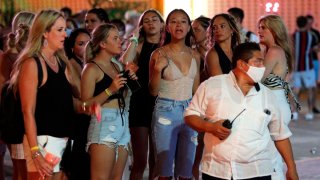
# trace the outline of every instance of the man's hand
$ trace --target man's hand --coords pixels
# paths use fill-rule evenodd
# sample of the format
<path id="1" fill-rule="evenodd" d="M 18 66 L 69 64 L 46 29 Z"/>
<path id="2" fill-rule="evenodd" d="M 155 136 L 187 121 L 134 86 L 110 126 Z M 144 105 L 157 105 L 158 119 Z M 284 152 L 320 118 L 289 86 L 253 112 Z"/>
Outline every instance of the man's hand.
<path id="1" fill-rule="evenodd" d="M 296 168 L 288 168 L 286 175 L 286 179 L 289 180 L 299 180 L 299 179 Z"/>
<path id="2" fill-rule="evenodd" d="M 208 124 L 207 129 L 206 127 L 206 132 L 210 133 L 214 135 L 220 139 L 220 140 L 224 140 L 225 139 L 230 135 L 231 131 L 231 130 L 226 128 L 222 126 L 222 124 L 224 121 L 225 120 L 221 120 L 213 123 Z"/>

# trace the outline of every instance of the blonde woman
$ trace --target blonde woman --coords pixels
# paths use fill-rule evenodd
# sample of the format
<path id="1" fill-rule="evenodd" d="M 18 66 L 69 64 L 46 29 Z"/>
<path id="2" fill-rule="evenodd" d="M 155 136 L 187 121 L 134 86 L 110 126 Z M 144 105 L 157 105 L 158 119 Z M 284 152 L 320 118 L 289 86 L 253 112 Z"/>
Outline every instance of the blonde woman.
<path id="1" fill-rule="evenodd" d="M 86 64 L 82 72 L 81 81 L 81 99 L 87 103 L 91 103 L 95 102 L 101 105 L 101 119 L 94 116 L 91 117 L 88 133 L 87 149 L 90 155 L 91 169 L 91 180 L 106 179 L 121 180 L 128 155 L 128 145 L 130 141 L 130 134 L 128 124 L 128 102 L 125 100 L 130 97 L 130 93 L 128 89 L 125 85 L 129 79 L 136 80 L 135 74 L 131 71 L 129 77 L 125 78 L 121 72 L 124 68 L 113 58 L 121 53 L 121 41 L 118 30 L 114 25 L 108 24 L 102 24 L 93 31 L 91 40 L 87 43 L 86 47 L 85 58 Z"/>
<path id="2" fill-rule="evenodd" d="M 294 96 L 290 87 L 286 79 L 287 74 L 292 71 L 293 65 L 292 44 L 288 32 L 284 23 L 280 16 L 276 15 L 268 15 L 261 18 L 258 23 L 259 24 L 259 28 L 258 32 L 260 40 L 260 44 L 265 47 L 264 58 L 264 64 L 266 68 L 263 80 L 262 79 L 263 84 L 270 88 L 276 96 L 277 104 L 279 104 L 281 114 L 280 120 L 283 121 L 286 127 L 282 127 L 281 131 L 288 129 L 288 125 L 291 119 L 291 113 L 289 101 L 289 95 Z M 282 159 L 280 155 L 274 146 L 274 144 L 271 145 L 271 150 L 273 153 L 273 161 L 275 169 L 271 179 L 285 179 L 283 170 L 283 166 Z M 290 166 L 287 173 L 293 172 Z M 297 100 L 295 104 L 299 107 Z M 291 151 L 291 146 L 287 149 Z"/>
<path id="3" fill-rule="evenodd" d="M 13 75 L 10 83 L 16 93 L 19 93 L 21 101 L 23 115 L 24 119 L 26 135 L 29 145 L 30 150 L 26 156 L 28 167 L 28 179 L 37 180 L 40 178 L 55 179 L 61 178 L 62 174 L 59 167 L 62 154 L 71 131 L 71 120 L 74 114 L 73 99 L 73 95 L 78 98 L 79 94 L 79 79 L 74 75 L 72 67 L 68 62 L 64 54 L 63 47 L 66 36 L 66 24 L 65 20 L 61 14 L 54 10 L 42 10 L 36 17 L 31 27 L 26 46 L 24 50 L 15 64 L 13 71 Z M 40 61 L 43 74 L 42 82 L 38 82 L 38 74 L 40 70 L 37 66 L 36 61 Z"/>
<path id="4" fill-rule="evenodd" d="M 19 54 L 25 46 L 29 32 L 29 29 L 35 16 L 35 14 L 28 12 L 23 11 L 16 14 L 12 22 L 12 31 L 8 37 L 7 49 L 0 57 L 0 89 L 2 89 L 3 84 L 10 79 L 10 74 L 12 70 L 14 64 L 17 59 Z M 20 144 L 7 144 L 13 164 L 13 179 L 16 180 L 20 179 L 22 180 L 27 178 L 26 160 L 25 160 L 22 141 Z"/>

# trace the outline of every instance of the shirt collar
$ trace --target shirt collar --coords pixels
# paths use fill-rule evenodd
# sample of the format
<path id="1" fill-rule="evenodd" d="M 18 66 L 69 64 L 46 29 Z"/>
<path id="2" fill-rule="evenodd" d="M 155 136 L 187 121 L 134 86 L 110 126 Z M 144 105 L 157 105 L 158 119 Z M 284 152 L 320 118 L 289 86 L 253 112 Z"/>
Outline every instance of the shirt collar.
<path id="1" fill-rule="evenodd" d="M 242 93 L 241 89 L 240 88 L 237 83 L 236 78 L 232 70 L 231 70 L 229 74 L 230 80 L 234 87 L 235 88 Z M 261 88 L 261 84 L 259 83 L 257 83 L 257 87 L 254 86 L 251 88 L 246 96 L 248 96 L 257 95 Z"/>

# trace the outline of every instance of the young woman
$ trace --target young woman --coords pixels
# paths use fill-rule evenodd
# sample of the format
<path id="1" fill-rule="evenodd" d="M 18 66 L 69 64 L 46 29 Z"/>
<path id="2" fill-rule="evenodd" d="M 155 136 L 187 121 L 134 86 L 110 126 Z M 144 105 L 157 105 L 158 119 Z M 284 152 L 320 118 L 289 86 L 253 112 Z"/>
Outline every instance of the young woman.
<path id="1" fill-rule="evenodd" d="M 192 21 L 192 27 L 194 34 L 194 49 L 199 52 L 201 61 L 200 66 L 200 82 L 202 82 L 207 78 L 204 70 L 204 66 L 205 56 L 207 52 L 208 47 L 207 30 L 210 24 L 210 19 L 206 17 L 202 16 L 199 17 Z M 193 175 L 195 179 L 195 180 L 199 180 L 199 167 L 203 152 L 204 142 L 203 144 L 203 139 L 204 133 L 198 133 L 198 143 L 196 151 L 195 160 L 193 166 Z"/>
<path id="2" fill-rule="evenodd" d="M 74 74 L 73 68 L 72 68 L 64 55 L 63 47 L 66 36 L 66 23 L 64 18 L 59 12 L 52 10 L 43 10 L 36 16 L 31 28 L 26 46 L 24 50 L 15 64 L 13 71 L 13 75 L 10 82 L 15 92 L 19 93 L 20 97 L 25 126 L 26 135 L 29 145 L 30 151 L 25 154 L 28 166 L 28 179 L 37 180 L 41 178 L 57 179 L 61 178 L 62 174 L 59 167 L 62 154 L 71 131 L 71 120 L 74 114 L 73 94 L 77 98 L 79 95 L 79 86 L 80 82 Z M 38 82 L 38 74 L 41 70 L 43 74 L 42 82 Z M 37 67 L 37 61 L 41 63 L 41 69 Z"/>
<path id="3" fill-rule="evenodd" d="M 85 27 L 91 34 L 93 30 L 100 25 L 105 23 L 109 23 L 109 18 L 107 13 L 104 9 L 100 8 L 93 8 L 88 11 L 85 17 Z"/>
<path id="4" fill-rule="evenodd" d="M 124 73 L 118 73 L 123 70 L 122 66 L 117 66 L 118 62 L 113 58 L 117 55 L 121 53 L 121 42 L 119 32 L 115 26 L 110 24 L 102 24 L 93 31 L 91 40 L 87 43 L 85 57 L 86 64 L 83 70 L 81 78 L 81 99 L 87 103 L 91 103 L 95 102 L 101 105 L 101 119 L 95 116 L 91 117 L 88 133 L 88 137 L 87 148 L 90 155 L 91 169 L 91 180 L 102 179 L 108 179 L 121 180 L 128 155 L 128 145 L 130 140 L 130 136 L 128 124 L 128 103 L 125 99 L 130 98 L 130 93 L 125 85 L 129 79 L 122 77 Z M 133 81 L 137 78 L 133 72 L 130 72 L 130 77 Z"/>
<path id="5" fill-rule="evenodd" d="M 73 124 L 74 123 L 73 127 L 74 129 L 72 137 L 73 143 L 71 154 L 71 159 L 68 165 L 64 170 L 68 172 L 69 179 L 90 179 L 90 158 L 88 154 L 85 149 L 87 141 L 87 135 L 90 119 L 90 117 L 84 114 L 76 114 Z M 82 28 L 73 30 L 70 35 L 67 39 L 65 45 L 65 50 L 71 64 L 74 68 L 78 77 L 81 78 L 81 73 L 85 63 L 84 60 L 85 46 L 90 39 L 90 33 L 85 29 Z"/>
<path id="6" fill-rule="evenodd" d="M 270 88 L 277 97 L 277 101 L 279 105 L 281 114 L 281 120 L 284 121 L 285 125 L 288 125 L 291 119 L 291 112 L 290 108 L 289 99 L 288 99 L 290 95 L 295 99 L 291 89 L 288 82 L 286 81 L 286 77 L 293 67 L 293 63 L 292 44 L 286 27 L 280 16 L 274 15 L 268 15 L 261 18 L 258 23 L 259 24 L 259 28 L 258 32 L 260 40 L 260 44 L 265 47 L 264 58 L 264 64 L 266 68 L 264 75 L 263 84 Z M 272 143 L 271 149 L 273 153 L 273 158 L 275 170 L 272 179 L 285 179 L 283 168 L 282 158 Z M 295 101 L 298 108 L 300 106 L 297 101 Z M 284 130 L 289 127 L 283 127 Z"/>
<path id="7" fill-rule="evenodd" d="M 13 68 L 13 65 L 18 58 L 19 54 L 23 49 L 25 47 L 29 32 L 29 29 L 36 14 L 29 12 L 21 12 L 16 14 L 13 20 L 12 25 L 12 33 L 8 37 L 8 50 L 1 55 L 0 56 L 0 90 L 3 84 L 10 79 L 10 75 Z M 13 180 L 22 180 L 27 178 L 27 172 L 26 161 L 24 156 L 23 143 L 19 144 L 7 144 L 9 150 L 13 165 Z"/>
<path id="8" fill-rule="evenodd" d="M 212 48 L 208 52 L 205 58 L 205 69 L 208 77 L 209 77 L 221 74 L 226 74 L 230 72 L 232 67 L 232 59 L 233 49 L 240 43 L 240 39 L 239 30 L 236 23 L 234 19 L 231 15 L 227 14 L 218 14 L 212 18 L 210 22 L 210 26 L 208 32 L 209 46 Z"/>
<path id="9" fill-rule="evenodd" d="M 192 170 L 197 142 L 197 132 L 193 130 L 184 123 L 183 113 L 199 84 L 199 77 L 200 55 L 195 51 L 191 49 L 191 36 L 193 36 L 190 19 L 187 13 L 181 9 L 175 9 L 169 13 L 166 22 L 166 35 L 163 47 L 159 48 L 152 54 L 150 64 L 150 78 L 149 87 L 151 95 L 158 96 L 156 102 L 153 114 L 152 124 L 153 140 L 155 148 L 157 176 L 161 179 L 169 179 L 173 177 L 181 179 L 192 179 Z M 173 163 L 174 165 L 174 174 L 173 171 Z"/>
<path id="10" fill-rule="evenodd" d="M 149 180 L 153 179 L 154 157 L 151 135 L 151 121 L 155 98 L 150 94 L 148 89 L 149 77 L 149 63 L 152 52 L 160 46 L 161 41 L 164 28 L 164 21 L 158 11 L 150 9 L 142 13 L 139 22 L 139 29 L 135 31 L 134 39 L 133 39 L 123 57 L 123 62 L 128 63 L 133 63 L 138 66 L 137 74 L 141 87 L 139 91 L 133 93 L 130 100 L 129 117 L 129 122 L 133 155 L 133 165 L 131 170 L 130 179 L 133 180 L 142 180 L 144 171 L 146 167 L 147 161 L 149 161 Z M 145 102 L 140 100 L 145 99 Z"/>

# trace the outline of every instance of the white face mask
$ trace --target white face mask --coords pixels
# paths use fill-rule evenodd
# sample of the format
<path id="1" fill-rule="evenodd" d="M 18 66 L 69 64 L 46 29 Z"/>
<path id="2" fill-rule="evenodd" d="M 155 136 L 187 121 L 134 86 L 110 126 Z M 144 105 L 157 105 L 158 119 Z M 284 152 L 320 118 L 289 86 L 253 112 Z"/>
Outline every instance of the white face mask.
<path id="1" fill-rule="evenodd" d="M 248 65 L 249 67 L 248 71 L 246 72 L 247 74 L 255 83 L 260 82 L 263 76 L 265 71 L 265 67 L 256 67 Z"/>

